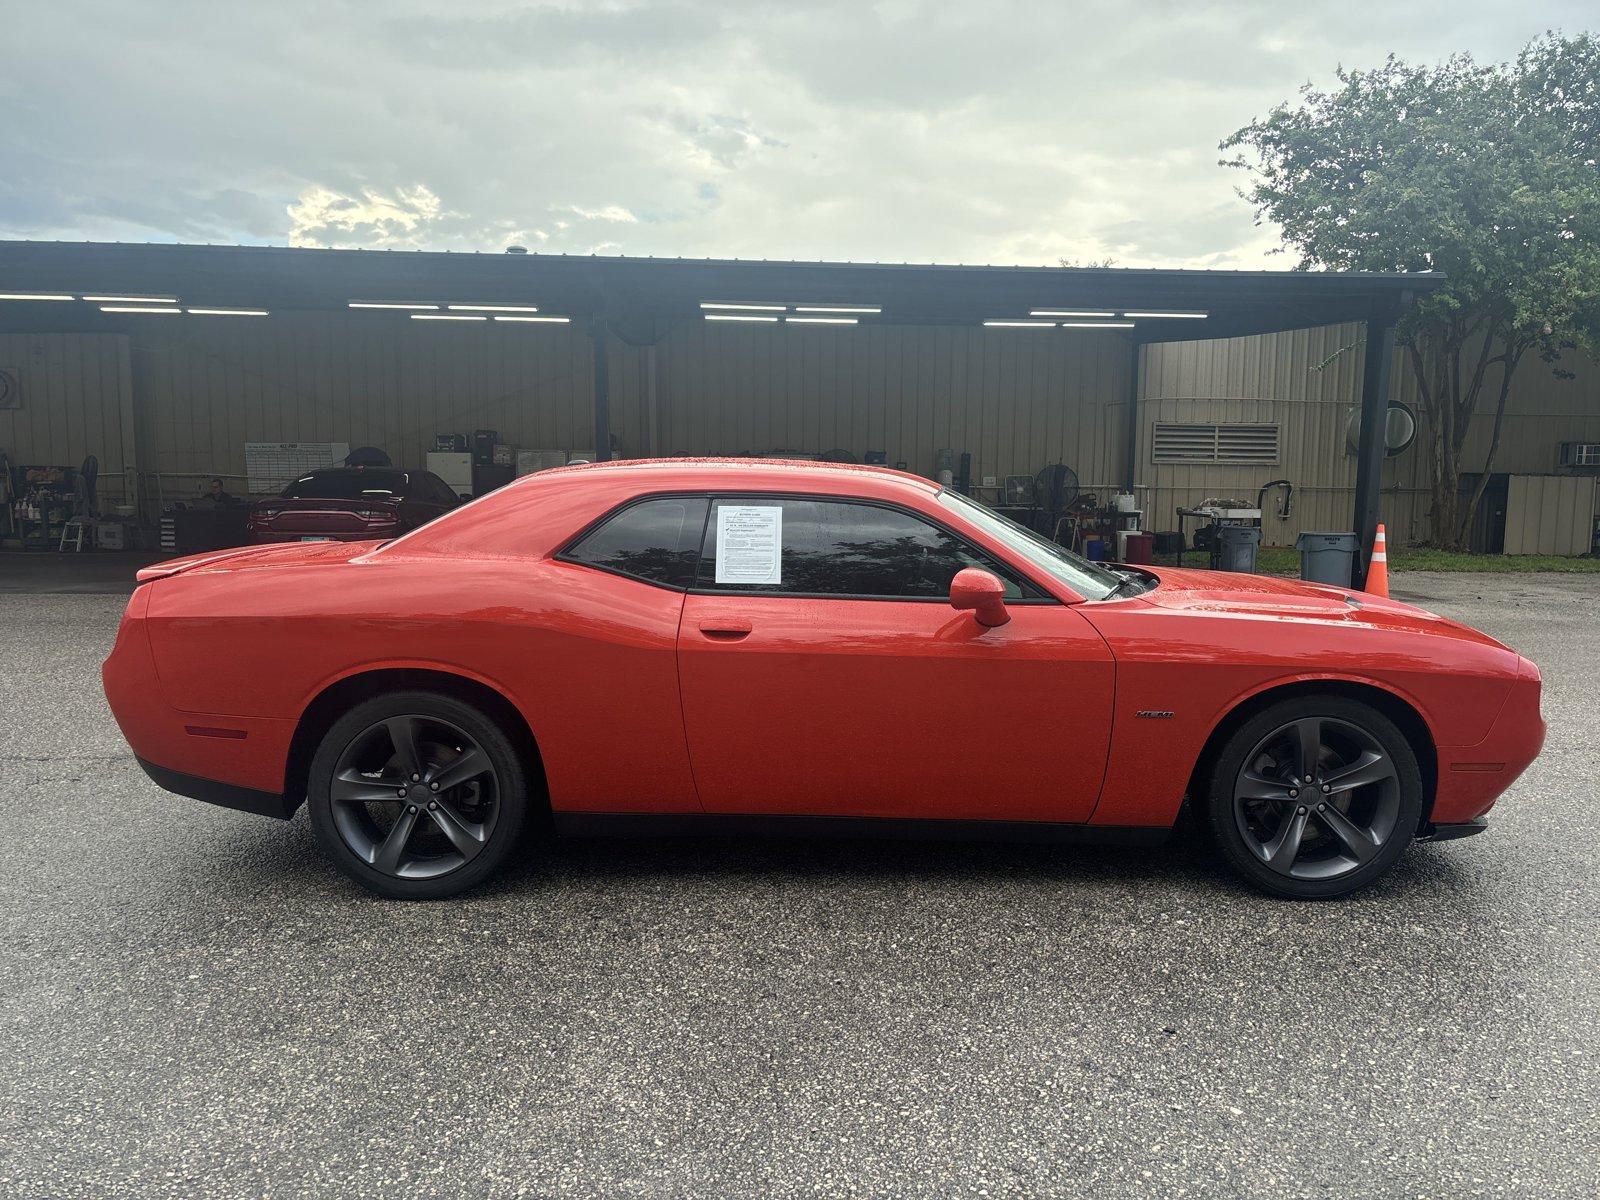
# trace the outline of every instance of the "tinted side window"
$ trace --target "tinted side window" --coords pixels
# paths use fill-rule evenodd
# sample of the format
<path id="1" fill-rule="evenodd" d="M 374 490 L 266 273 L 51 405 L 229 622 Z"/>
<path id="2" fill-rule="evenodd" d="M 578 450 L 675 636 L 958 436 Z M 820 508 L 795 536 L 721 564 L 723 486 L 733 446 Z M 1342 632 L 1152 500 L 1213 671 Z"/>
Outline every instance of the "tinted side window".
<path id="1" fill-rule="evenodd" d="M 780 583 L 772 584 L 741 584 L 716 581 L 718 518 L 714 510 L 707 525 L 697 580 L 697 587 L 764 593 L 789 593 L 880 597 L 945 598 L 954 575 L 965 567 L 980 567 L 1000 576 L 1009 598 L 1024 595 L 1019 581 L 961 539 L 911 514 L 874 505 L 828 501 L 763 498 L 717 500 L 716 505 L 781 507 Z"/>
<path id="2" fill-rule="evenodd" d="M 676 588 L 687 588 L 694 582 L 698 551 L 708 503 L 704 497 L 668 497 L 637 503 L 621 511 L 583 539 L 564 557 L 642 580 Z"/>
<path id="3" fill-rule="evenodd" d="M 425 481 L 426 493 L 422 498 L 447 507 L 453 507 L 458 503 L 458 499 L 442 479 L 430 473 L 422 475 L 421 479 Z"/>

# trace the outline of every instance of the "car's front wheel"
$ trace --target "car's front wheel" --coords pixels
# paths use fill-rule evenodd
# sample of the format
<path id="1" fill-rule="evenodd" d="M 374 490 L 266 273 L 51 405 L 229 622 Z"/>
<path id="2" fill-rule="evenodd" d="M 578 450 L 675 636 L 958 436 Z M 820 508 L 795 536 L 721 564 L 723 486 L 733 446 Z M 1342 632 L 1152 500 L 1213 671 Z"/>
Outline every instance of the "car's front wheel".
<path id="1" fill-rule="evenodd" d="M 520 837 L 527 811 L 526 774 L 516 749 L 493 717 L 459 698 L 415 690 L 378 697 L 357 705 L 331 726 L 315 754 L 309 773 L 307 803 L 314 832 L 321 847 L 348 876 L 378 894 L 397 899 L 433 899 L 457 894 L 480 883 L 500 867 Z"/>
<path id="2" fill-rule="evenodd" d="M 1415 751 L 1395 724 L 1374 708 L 1344 696 L 1303 696 L 1277 703 L 1254 715 L 1235 731 L 1222 748 L 1212 774 L 1208 810 L 1211 833 L 1224 857 L 1248 880 L 1270 893 L 1298 899 L 1328 899 L 1343 896 L 1375 880 L 1393 866 L 1418 830 L 1425 794 Z"/>

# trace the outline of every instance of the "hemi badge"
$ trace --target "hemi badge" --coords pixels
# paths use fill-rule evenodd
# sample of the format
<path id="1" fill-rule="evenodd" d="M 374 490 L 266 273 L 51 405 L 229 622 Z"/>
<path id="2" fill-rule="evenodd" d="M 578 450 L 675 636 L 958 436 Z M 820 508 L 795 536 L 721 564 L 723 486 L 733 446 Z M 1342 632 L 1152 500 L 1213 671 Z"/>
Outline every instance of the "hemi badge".
<path id="1" fill-rule="evenodd" d="M 244 740 L 247 736 L 247 731 L 238 729 L 185 725 L 185 732 L 191 735 L 201 737 L 235 740 Z"/>
<path id="2" fill-rule="evenodd" d="M 1169 719 L 1175 717 L 1175 712 L 1167 710 L 1138 710 L 1135 715 L 1139 718 L 1154 719 Z"/>

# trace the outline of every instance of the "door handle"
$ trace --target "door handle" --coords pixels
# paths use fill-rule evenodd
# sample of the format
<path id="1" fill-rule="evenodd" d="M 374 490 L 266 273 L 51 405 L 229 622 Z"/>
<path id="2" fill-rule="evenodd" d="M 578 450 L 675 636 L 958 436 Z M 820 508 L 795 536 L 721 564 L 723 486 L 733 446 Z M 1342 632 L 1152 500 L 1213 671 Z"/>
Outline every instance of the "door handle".
<path id="1" fill-rule="evenodd" d="M 732 617 L 705 618 L 699 622 L 698 628 L 705 637 L 715 640 L 738 640 L 751 634 L 752 626 L 748 620 Z"/>

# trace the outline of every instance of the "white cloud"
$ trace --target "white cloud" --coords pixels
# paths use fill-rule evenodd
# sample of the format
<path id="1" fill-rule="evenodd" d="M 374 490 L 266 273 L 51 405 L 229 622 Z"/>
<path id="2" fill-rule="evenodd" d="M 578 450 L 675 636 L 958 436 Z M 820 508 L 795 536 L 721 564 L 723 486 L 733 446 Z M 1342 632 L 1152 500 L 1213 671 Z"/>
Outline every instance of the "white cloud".
<path id="1" fill-rule="evenodd" d="M 636 224 L 639 219 L 636 215 L 620 205 L 607 205 L 597 209 L 586 209 L 579 206 L 571 206 L 569 211 L 587 220 Z"/>
<path id="2" fill-rule="evenodd" d="M 1486 0 L 1296 6 L 1270 1 L 1036 4 L 1018 0 L 842 0 L 518 5 L 507 0 L 390 0 L 382 6 L 280 0 L 272 5 L 106 5 L 60 0 L 8 10 L 7 40 L 24 47 L 0 78 L 0 237 L 223 241 L 496 250 L 513 243 L 575 254 L 602 247 L 632 254 L 1032 263 L 1111 257 L 1124 265 L 1286 266 L 1234 190 L 1240 179 L 1216 165 L 1218 139 L 1335 67 L 1380 62 L 1387 53 L 1431 60 L 1457 48 L 1502 58 L 1549 25 L 1581 28 L 1593 15 L 1575 0 L 1549 0 L 1537 15 Z"/>
<path id="3" fill-rule="evenodd" d="M 417 247 L 428 243 L 430 229 L 444 213 L 440 199 L 424 185 L 418 184 L 386 196 L 372 189 L 364 189 L 356 198 L 319 185 L 309 189 L 286 209 L 291 222 L 288 235 L 290 245 L 316 247 L 347 244 L 381 247 Z"/>

